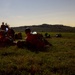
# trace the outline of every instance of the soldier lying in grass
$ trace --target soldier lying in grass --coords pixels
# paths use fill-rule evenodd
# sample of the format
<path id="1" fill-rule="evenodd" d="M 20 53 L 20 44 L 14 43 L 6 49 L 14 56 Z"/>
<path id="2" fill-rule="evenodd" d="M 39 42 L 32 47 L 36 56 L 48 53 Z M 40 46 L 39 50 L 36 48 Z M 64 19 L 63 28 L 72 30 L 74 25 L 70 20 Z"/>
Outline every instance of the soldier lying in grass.
<path id="1" fill-rule="evenodd" d="M 42 49 L 46 47 L 48 45 L 49 46 L 53 46 L 46 40 L 45 40 L 43 36 L 41 35 L 43 34 L 39 34 L 36 32 L 32 33 L 30 29 L 28 28 L 26 28 L 25 31 L 25 33 L 27 36 L 25 40 L 26 41 L 19 41 L 17 42 L 17 46 L 20 48 L 26 47 L 30 49 Z"/>

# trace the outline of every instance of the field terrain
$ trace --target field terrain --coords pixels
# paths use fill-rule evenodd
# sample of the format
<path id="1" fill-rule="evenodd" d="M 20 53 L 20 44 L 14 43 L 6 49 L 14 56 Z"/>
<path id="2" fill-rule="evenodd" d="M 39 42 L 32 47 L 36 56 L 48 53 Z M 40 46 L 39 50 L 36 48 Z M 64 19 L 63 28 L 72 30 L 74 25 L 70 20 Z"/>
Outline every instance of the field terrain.
<path id="1" fill-rule="evenodd" d="M 0 49 L 0 75 L 75 75 L 75 33 L 71 32 L 48 32 L 49 35 L 50 33 L 51 38 L 46 38 L 46 40 L 48 40 L 53 46 L 48 47 L 45 51 L 42 51 L 36 52 L 36 50 L 34 51 L 29 50 L 26 48 L 20 49 L 22 48 L 17 48 L 17 46 L 12 46 L 1 48 Z M 58 34 L 59 33 L 63 36 L 58 38 L 57 39 L 56 34 Z M 24 39 L 25 37 L 24 32 L 22 32 L 23 38 Z M 44 37 L 45 32 L 40 32 Z"/>

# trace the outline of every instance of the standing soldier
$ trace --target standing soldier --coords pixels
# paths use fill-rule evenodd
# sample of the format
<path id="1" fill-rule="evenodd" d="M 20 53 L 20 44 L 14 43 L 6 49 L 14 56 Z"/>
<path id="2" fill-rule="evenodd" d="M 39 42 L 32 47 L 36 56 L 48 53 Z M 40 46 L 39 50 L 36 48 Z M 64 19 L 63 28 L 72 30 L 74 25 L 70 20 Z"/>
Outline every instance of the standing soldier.
<path id="1" fill-rule="evenodd" d="M 6 28 L 4 24 L 4 22 L 2 22 L 1 29 L 3 30 L 7 29 Z"/>

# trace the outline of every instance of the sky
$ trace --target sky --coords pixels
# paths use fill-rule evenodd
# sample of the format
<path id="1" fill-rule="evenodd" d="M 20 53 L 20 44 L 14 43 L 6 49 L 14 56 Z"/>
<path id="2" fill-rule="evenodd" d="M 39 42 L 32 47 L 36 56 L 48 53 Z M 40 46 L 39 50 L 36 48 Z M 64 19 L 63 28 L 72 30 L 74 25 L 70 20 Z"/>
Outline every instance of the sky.
<path id="1" fill-rule="evenodd" d="M 34 25 L 45 24 L 43 23 L 48 24 L 53 24 L 51 25 L 56 24 L 62 24 L 68 26 L 75 27 L 75 0 L 0 0 L 0 24 L 2 24 L 2 22 L 6 23 L 11 27 L 25 26 L 30 25 Z"/>

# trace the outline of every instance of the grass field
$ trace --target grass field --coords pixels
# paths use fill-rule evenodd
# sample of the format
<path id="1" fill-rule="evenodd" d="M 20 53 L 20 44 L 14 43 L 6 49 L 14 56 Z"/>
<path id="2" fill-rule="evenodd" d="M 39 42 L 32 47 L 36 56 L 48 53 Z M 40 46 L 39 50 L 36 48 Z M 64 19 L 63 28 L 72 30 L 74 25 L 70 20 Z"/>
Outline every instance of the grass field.
<path id="1" fill-rule="evenodd" d="M 61 38 L 57 38 L 54 36 L 58 33 L 56 32 L 49 32 L 49 33 L 51 36 L 51 38 L 47 38 L 47 40 L 54 46 L 52 46 L 48 48 L 43 52 L 44 51 L 42 51 L 37 52 L 39 53 L 33 52 L 25 48 L 23 49 L 17 48 L 17 46 L 13 46 L 2 48 L 0 48 L 0 75 L 75 75 L 75 33 L 62 33 L 61 32 L 62 36 Z M 44 31 L 42 34 L 44 35 Z M 24 32 L 23 35 L 24 37 Z"/>

